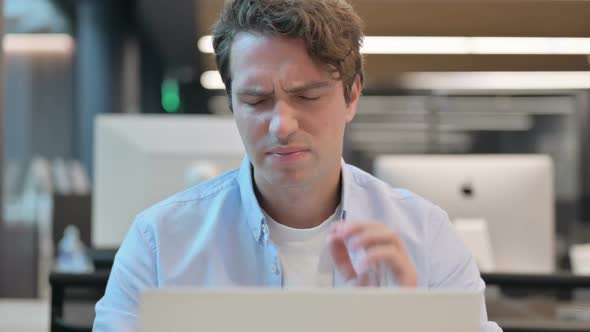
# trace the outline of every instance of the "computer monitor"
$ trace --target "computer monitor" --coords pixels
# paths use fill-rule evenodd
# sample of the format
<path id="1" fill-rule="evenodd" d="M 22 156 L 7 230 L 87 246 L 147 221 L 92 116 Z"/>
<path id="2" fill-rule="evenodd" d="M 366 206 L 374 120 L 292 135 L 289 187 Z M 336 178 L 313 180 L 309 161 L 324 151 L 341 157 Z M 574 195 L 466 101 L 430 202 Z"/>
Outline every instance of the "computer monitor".
<path id="1" fill-rule="evenodd" d="M 543 155 L 384 155 L 376 158 L 374 165 L 374 172 L 377 177 L 394 186 L 407 189 L 435 203 L 448 212 L 451 220 L 461 219 L 486 220 L 488 227 L 496 272 L 529 273 L 549 273 L 554 271 L 555 263 L 553 165 L 550 158 Z"/>
<path id="2" fill-rule="evenodd" d="M 201 181 L 239 166 L 244 154 L 244 148 L 236 126 L 232 117 L 205 115 L 114 115 L 98 115 L 95 126 L 94 189 L 93 195 L 92 230 L 92 244 L 95 248 L 106 249 L 119 247 L 136 215 L 143 210 L 174 193 L 184 190 Z"/>
<path id="3" fill-rule="evenodd" d="M 214 331 L 223 332 L 243 331 L 274 332 L 332 331 L 345 332 L 372 331 L 393 331 L 416 332 L 432 331 L 443 332 L 469 332 L 480 331 L 482 293 L 464 291 L 377 289 L 320 289 L 310 290 L 250 289 L 217 290 L 193 289 L 156 289 L 145 291 L 140 300 L 140 317 L 141 331 L 148 332 Z"/>

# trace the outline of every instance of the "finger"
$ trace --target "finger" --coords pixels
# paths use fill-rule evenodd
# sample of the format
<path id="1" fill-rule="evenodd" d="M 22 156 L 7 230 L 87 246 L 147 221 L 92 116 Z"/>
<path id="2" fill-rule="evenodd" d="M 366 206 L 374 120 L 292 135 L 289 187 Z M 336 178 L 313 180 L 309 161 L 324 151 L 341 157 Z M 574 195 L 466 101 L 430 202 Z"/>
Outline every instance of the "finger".
<path id="1" fill-rule="evenodd" d="M 336 269 L 340 274 L 346 283 L 347 282 L 356 279 L 357 275 L 348 252 L 344 239 L 334 233 L 329 236 L 329 242 L 330 252 Z"/>
<path id="2" fill-rule="evenodd" d="M 391 269 L 396 274 L 404 270 L 406 262 L 403 257 L 396 248 L 390 245 L 386 245 L 384 246 L 376 246 L 371 248 L 365 252 L 365 255 L 360 265 L 362 270 L 369 269 L 369 267 L 375 267 L 381 264 L 383 264 Z"/>
<path id="3" fill-rule="evenodd" d="M 349 286 L 360 287 L 368 287 L 373 285 L 371 282 L 371 276 L 372 278 L 370 271 L 365 271 L 364 273 L 358 274 L 357 278 L 348 283 Z"/>
<path id="4" fill-rule="evenodd" d="M 380 227 L 376 228 L 366 228 L 361 232 L 352 237 L 349 243 L 352 249 L 361 249 L 361 248 L 366 250 L 373 246 L 386 245 L 392 245 L 397 247 L 398 243 L 396 234 L 388 230 L 384 230 Z"/>
<path id="5" fill-rule="evenodd" d="M 369 267 L 373 267 L 384 266 L 394 273 L 398 281 L 400 286 L 416 286 L 417 282 L 417 274 L 413 265 L 407 256 L 406 253 L 399 250 L 392 246 L 376 246 L 367 250 L 364 258 L 361 264 L 362 268 L 358 269 L 360 270 L 369 269 Z"/>

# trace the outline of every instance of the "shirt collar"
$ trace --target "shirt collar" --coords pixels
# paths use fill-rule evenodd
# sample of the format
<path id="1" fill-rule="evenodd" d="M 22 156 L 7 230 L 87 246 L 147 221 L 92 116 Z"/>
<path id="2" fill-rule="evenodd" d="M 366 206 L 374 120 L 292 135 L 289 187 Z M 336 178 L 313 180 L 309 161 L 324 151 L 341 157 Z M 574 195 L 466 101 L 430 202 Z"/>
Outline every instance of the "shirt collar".
<path id="1" fill-rule="evenodd" d="M 351 171 L 347 164 L 345 163 L 344 159 L 341 159 L 341 199 L 340 204 L 341 208 L 340 217 L 341 220 L 347 220 L 349 216 L 350 200 L 351 191 L 352 191 L 351 185 L 353 182 Z"/>
<path id="2" fill-rule="evenodd" d="M 248 156 L 245 156 L 240 167 L 238 177 L 239 189 L 243 208 L 250 228 L 254 237 L 257 242 L 264 238 L 264 240 L 268 240 L 268 231 L 265 231 L 266 227 L 264 223 L 264 216 L 254 191 L 254 184 L 252 170 L 252 166 Z M 350 217 L 349 208 L 351 191 L 352 191 L 351 185 L 354 183 L 350 169 L 343 159 L 341 161 L 341 200 L 340 204 L 341 208 L 339 219 L 345 220 Z"/>
<path id="3" fill-rule="evenodd" d="M 240 167 L 238 175 L 238 179 L 240 194 L 242 202 L 242 206 L 247 219 L 248 224 L 256 241 L 260 241 L 263 236 L 263 227 L 264 217 L 256 197 L 254 190 L 254 183 L 252 175 L 252 166 L 248 156 L 245 156 Z"/>

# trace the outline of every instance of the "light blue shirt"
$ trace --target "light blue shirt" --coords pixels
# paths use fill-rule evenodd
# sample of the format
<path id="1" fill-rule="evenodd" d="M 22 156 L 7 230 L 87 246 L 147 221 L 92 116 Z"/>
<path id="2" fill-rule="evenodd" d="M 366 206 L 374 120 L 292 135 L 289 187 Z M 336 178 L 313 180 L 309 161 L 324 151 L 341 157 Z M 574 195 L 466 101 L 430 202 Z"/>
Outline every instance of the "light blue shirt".
<path id="1" fill-rule="evenodd" d="M 138 331 L 139 294 L 143 289 L 158 287 L 225 287 L 248 286 L 282 287 L 282 274 L 277 247 L 269 239 L 268 227 L 254 192 L 250 161 L 246 157 L 240 168 L 166 199 L 138 215 L 117 253 L 104 297 L 96 304 L 95 332 Z M 399 235 L 418 274 L 418 286 L 424 288 L 462 289 L 483 292 L 485 286 L 472 256 L 456 233 L 443 210 L 409 191 L 396 189 L 365 172 L 342 162 L 341 217 L 351 222 L 368 220 L 383 222 Z M 500 331 L 496 323 L 488 322 L 484 303 L 481 311 L 482 331 Z M 342 281 L 336 276 L 334 287 L 343 286 Z"/>

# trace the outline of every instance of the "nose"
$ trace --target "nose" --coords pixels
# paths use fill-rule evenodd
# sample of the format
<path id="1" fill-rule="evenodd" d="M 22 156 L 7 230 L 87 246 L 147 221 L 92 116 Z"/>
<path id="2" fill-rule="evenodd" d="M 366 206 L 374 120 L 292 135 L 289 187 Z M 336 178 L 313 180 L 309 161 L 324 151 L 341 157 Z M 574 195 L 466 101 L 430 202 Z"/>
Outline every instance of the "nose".
<path id="1" fill-rule="evenodd" d="M 280 140 L 284 140 L 288 138 L 291 134 L 295 133 L 299 128 L 296 110 L 285 102 L 278 102 L 275 107 L 273 111 L 272 117 L 269 126 L 269 133 L 274 136 Z"/>

